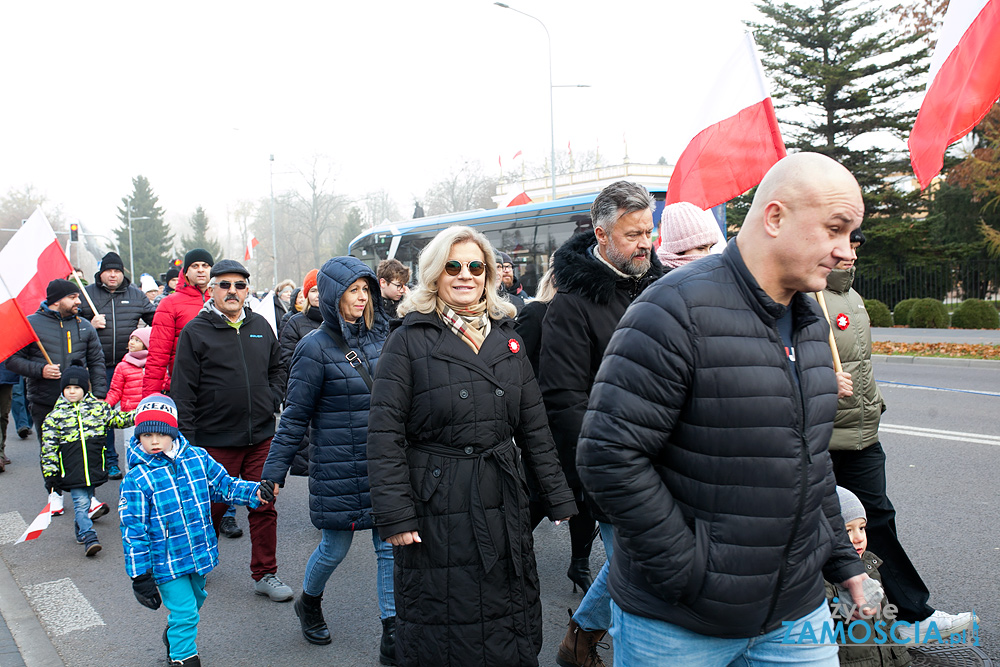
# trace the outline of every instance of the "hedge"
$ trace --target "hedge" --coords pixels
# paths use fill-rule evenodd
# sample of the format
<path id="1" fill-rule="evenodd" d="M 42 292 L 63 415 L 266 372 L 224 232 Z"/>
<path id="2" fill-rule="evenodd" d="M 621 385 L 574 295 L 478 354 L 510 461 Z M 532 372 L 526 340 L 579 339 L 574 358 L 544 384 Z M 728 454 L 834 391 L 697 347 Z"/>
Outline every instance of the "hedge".
<path id="1" fill-rule="evenodd" d="M 915 304 L 920 300 L 915 298 L 912 298 L 903 300 L 896 304 L 892 314 L 895 324 L 898 325 L 908 326 L 909 322 L 910 312 L 914 304 Z"/>
<path id="2" fill-rule="evenodd" d="M 1000 328 L 1000 313 L 989 302 L 978 299 L 967 299 L 957 306 L 952 316 L 952 326 L 965 329 L 995 329 Z"/>
<path id="3" fill-rule="evenodd" d="M 915 328 L 948 328 L 950 323 L 949 313 L 942 302 L 931 298 L 919 299 L 910 309 L 908 326 Z"/>

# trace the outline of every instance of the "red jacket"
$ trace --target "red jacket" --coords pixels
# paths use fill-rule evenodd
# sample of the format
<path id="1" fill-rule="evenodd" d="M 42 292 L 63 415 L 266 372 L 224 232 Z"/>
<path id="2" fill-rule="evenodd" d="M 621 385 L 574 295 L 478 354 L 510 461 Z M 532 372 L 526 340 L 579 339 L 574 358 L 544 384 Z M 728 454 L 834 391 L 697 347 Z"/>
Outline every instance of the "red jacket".
<path id="1" fill-rule="evenodd" d="M 144 397 L 169 387 L 168 374 L 172 372 L 177 341 L 184 326 L 196 316 L 210 296 L 207 290 L 203 295 L 197 287 L 187 285 L 182 274 L 174 293 L 163 299 L 157 308 L 153 323 L 142 391 Z"/>
<path id="2" fill-rule="evenodd" d="M 143 390 L 144 368 L 135 365 L 131 360 L 133 356 L 145 355 L 145 350 L 138 353 L 128 353 L 116 367 L 111 383 L 111 387 L 105 399 L 109 405 L 114 406 L 120 401 L 122 411 L 127 412 L 136 408 L 143 397 Z"/>

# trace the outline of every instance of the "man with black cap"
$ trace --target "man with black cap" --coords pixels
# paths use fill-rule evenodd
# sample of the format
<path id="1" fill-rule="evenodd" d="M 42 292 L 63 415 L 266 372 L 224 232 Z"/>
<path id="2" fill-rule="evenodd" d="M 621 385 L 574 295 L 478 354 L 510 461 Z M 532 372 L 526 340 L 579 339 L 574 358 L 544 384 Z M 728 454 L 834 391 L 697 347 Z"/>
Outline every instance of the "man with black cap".
<path id="1" fill-rule="evenodd" d="M 60 278 L 48 283 L 45 300 L 40 305 L 38 310 L 27 318 L 53 363 L 48 363 L 37 345 L 33 343 L 21 349 L 7 360 L 6 368 L 27 378 L 27 395 L 39 445 L 42 441 L 41 432 L 42 424 L 61 394 L 60 380 L 63 373 L 76 359 L 87 368 L 92 392 L 99 399 L 107 395 L 108 384 L 105 369 L 105 355 L 96 331 L 90 322 L 79 316 L 80 288 L 74 283 Z"/>
<path id="2" fill-rule="evenodd" d="M 210 273 L 214 260 L 207 250 L 196 248 L 185 254 L 181 275 L 174 293 L 164 298 L 155 309 L 153 324 L 143 383 L 143 396 L 168 391 L 170 386 L 169 371 L 174 367 L 174 357 L 177 341 L 184 326 L 197 315 L 209 298 L 208 288 Z"/>
<path id="3" fill-rule="evenodd" d="M 124 273 L 123 261 L 116 252 L 108 252 L 102 259 L 95 275 L 95 282 L 84 288 L 97 309 L 95 314 L 86 302 L 80 305 L 80 316 L 89 320 L 97 331 L 104 352 L 107 381 L 109 386 L 116 367 L 128 351 L 128 342 L 132 331 L 136 329 L 141 318 L 148 326 L 153 322 L 155 307 L 138 287 L 131 284 L 130 280 Z M 123 478 L 115 445 L 115 431 L 111 429 L 107 433 L 106 466 L 109 478 L 115 480 Z"/>
<path id="4" fill-rule="evenodd" d="M 506 253 L 497 251 L 496 258 L 498 273 L 500 280 L 499 290 L 501 294 L 506 294 L 511 303 L 515 306 L 518 315 L 525 305 L 525 299 L 531 298 L 523 288 L 514 273 L 514 265 L 511 256 Z"/>
<path id="5" fill-rule="evenodd" d="M 280 357 L 280 347 L 269 322 L 262 316 L 243 306 L 249 292 L 248 270 L 235 260 L 220 260 L 211 270 L 210 300 L 184 328 L 178 340 L 171 384 L 171 394 L 177 406 L 179 429 L 196 445 L 203 448 L 233 476 L 259 482 L 275 430 L 275 413 L 283 399 L 286 376 Z M 294 592 L 276 577 L 276 509 L 271 503 L 249 511 L 252 552 L 251 569 L 255 592 L 276 601 L 290 601 Z M 212 507 L 213 522 L 218 532 L 227 505 L 215 502 Z"/>
<path id="6" fill-rule="evenodd" d="M 161 301 L 175 291 L 180 275 L 180 270 L 175 267 L 171 267 L 165 274 L 164 280 L 165 280 L 163 290 L 159 296 L 157 296 L 153 302 L 154 307 L 158 307 Z"/>

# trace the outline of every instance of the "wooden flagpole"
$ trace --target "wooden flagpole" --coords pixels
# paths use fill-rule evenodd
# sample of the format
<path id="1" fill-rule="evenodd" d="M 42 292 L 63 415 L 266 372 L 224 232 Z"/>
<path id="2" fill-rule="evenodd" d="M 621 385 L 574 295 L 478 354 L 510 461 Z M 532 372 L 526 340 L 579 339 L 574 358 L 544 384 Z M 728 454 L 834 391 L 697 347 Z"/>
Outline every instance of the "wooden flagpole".
<path id="1" fill-rule="evenodd" d="M 843 371 L 842 365 L 831 324 L 829 332 L 829 343 L 833 357 L 834 369 L 837 373 Z M 830 324 L 830 318 L 827 306 L 822 291 L 816 291 L 815 295 L 826 319 Z"/>

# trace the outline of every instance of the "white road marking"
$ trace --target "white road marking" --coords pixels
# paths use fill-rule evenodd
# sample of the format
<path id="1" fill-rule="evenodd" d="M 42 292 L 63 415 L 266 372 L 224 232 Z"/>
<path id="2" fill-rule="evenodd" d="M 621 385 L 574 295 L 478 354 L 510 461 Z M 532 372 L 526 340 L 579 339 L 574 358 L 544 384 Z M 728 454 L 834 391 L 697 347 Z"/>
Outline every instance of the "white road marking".
<path id="1" fill-rule="evenodd" d="M 896 434 L 955 441 L 1000 446 L 1000 436 L 945 430 L 881 423 L 878 431 Z"/>
<path id="2" fill-rule="evenodd" d="M 0 514 L 0 544 L 9 544 L 13 543 L 24 533 L 27 528 L 27 524 L 19 512 L 15 511 Z"/>
<path id="3" fill-rule="evenodd" d="M 71 579 L 66 578 L 27 586 L 23 589 L 26 596 L 50 634 L 56 636 L 105 624 L 99 615 L 76 586 Z"/>
<path id="4" fill-rule="evenodd" d="M 964 393 L 989 396 L 996 396 L 1000 397 L 1000 392 L 994 392 L 982 390 L 972 390 L 952 388 L 938 387 L 880 380 L 876 383 L 880 386 L 888 385 L 890 388 L 897 387 L 907 389 L 911 389 L 933 391 L 938 391 L 958 393 Z"/>

